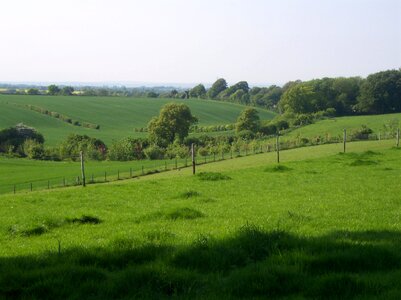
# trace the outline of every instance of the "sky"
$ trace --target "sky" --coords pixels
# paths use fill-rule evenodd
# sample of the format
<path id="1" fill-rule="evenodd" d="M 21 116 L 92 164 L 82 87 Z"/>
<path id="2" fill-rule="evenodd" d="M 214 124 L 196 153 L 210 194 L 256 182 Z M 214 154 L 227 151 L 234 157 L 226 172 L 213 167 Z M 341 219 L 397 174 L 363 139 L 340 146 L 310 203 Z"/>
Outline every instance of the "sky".
<path id="1" fill-rule="evenodd" d="M 244 80 L 254 84 L 280 84 L 297 79 L 306 80 L 323 77 L 354 76 L 366 76 L 373 72 L 401 68 L 401 0 L 181 0 L 3 0 L 1 4 L 0 31 L 0 82 L 137 82 L 160 83 L 211 83 L 222 76 L 230 83 Z"/>

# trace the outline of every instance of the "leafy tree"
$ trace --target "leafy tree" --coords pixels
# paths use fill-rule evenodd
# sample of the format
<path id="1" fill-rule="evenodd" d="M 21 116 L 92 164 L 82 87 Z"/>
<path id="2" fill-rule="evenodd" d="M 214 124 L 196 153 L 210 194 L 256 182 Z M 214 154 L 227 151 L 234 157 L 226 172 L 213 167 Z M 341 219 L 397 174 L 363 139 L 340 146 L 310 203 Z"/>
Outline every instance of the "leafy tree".
<path id="1" fill-rule="evenodd" d="M 162 147 L 166 147 L 177 139 L 181 143 L 187 135 L 188 136 L 190 125 L 197 123 L 197 118 L 192 115 L 190 110 L 188 106 L 184 104 L 172 103 L 168 103 L 162 108 L 158 117 L 154 117 L 148 124 L 149 139 L 158 146 Z"/>
<path id="2" fill-rule="evenodd" d="M 296 113 L 312 113 L 315 109 L 314 104 L 316 101 L 317 96 L 313 89 L 313 87 L 305 83 L 301 83 L 296 85 L 295 85 L 288 89 L 283 95 L 280 100 L 279 105 L 282 111 L 288 111 Z"/>
<path id="3" fill-rule="evenodd" d="M 374 113 L 378 114 L 400 112 L 401 110 L 401 70 L 389 70 L 369 75 L 362 85 L 360 94 L 356 108 L 358 112 L 367 113 Z"/>
<path id="4" fill-rule="evenodd" d="M 206 94 L 206 90 L 203 84 L 199 84 L 190 90 L 189 93 L 190 97 L 196 97 L 194 98 L 201 97 L 201 98 L 204 97 Z"/>
<path id="5" fill-rule="evenodd" d="M 106 154 L 107 148 L 104 142 L 98 139 L 94 138 L 84 135 L 70 134 L 65 141 L 61 144 L 60 148 L 61 156 L 64 158 L 70 158 L 73 160 L 78 160 L 80 151 L 83 151 L 86 156 L 91 159 L 99 160 L 104 159 Z"/>
<path id="6" fill-rule="evenodd" d="M 256 133 L 258 130 L 260 126 L 260 120 L 258 115 L 258 111 L 254 108 L 249 107 L 243 110 L 237 120 L 236 125 L 236 132 L 238 133 L 244 131 L 250 131 L 254 133 Z"/>
<path id="7" fill-rule="evenodd" d="M 34 88 L 30 88 L 29 90 L 28 88 L 27 94 L 32 95 L 39 95 L 40 93 L 38 89 Z"/>
<path id="8" fill-rule="evenodd" d="M 0 152 L 9 152 L 10 149 L 12 153 L 13 152 L 17 152 L 22 155 L 24 154 L 21 148 L 23 144 L 26 140 L 31 140 L 36 142 L 42 144 L 44 143 L 44 139 L 43 135 L 37 132 L 35 128 L 29 127 L 19 122 L 15 127 L 11 127 L 0 131 Z"/>
<path id="9" fill-rule="evenodd" d="M 60 92 L 61 94 L 65 96 L 69 96 L 73 94 L 74 90 L 74 88 L 70 86 L 66 86 L 62 88 Z"/>
<path id="10" fill-rule="evenodd" d="M 212 86 L 209 90 L 208 89 L 207 95 L 209 98 L 214 99 L 222 92 L 227 89 L 227 83 L 225 79 L 221 78 L 220 77 Z"/>
<path id="11" fill-rule="evenodd" d="M 40 143 L 35 140 L 34 140 L 29 139 L 24 142 L 23 147 L 22 146 L 25 156 L 28 157 L 30 159 L 44 159 L 45 153 L 43 143 Z"/>
<path id="12" fill-rule="evenodd" d="M 60 89 L 58 86 L 53 84 L 54 85 L 49 85 L 48 88 L 48 94 L 51 95 L 55 95 L 59 94 L 61 90 Z"/>

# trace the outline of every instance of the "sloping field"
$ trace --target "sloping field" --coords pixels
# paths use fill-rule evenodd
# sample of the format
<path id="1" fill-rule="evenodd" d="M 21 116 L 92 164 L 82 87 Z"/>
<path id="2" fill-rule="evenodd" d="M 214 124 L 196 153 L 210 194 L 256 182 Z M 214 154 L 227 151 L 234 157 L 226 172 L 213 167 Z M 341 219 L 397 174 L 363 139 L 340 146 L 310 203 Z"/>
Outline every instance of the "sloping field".
<path id="1" fill-rule="evenodd" d="M 365 125 L 373 130 L 374 133 L 378 135 L 379 133 L 384 137 L 386 133 L 389 134 L 391 130 L 388 126 L 391 122 L 395 128 L 393 128 L 391 133 L 394 133 L 397 127 L 400 127 L 401 123 L 401 113 L 395 114 L 374 115 L 358 116 L 353 116 L 341 117 L 323 120 L 317 122 L 294 130 L 285 135 L 285 138 L 294 139 L 299 136 L 301 137 L 312 138 L 319 136 L 324 136 L 327 134 L 333 137 L 338 136 L 342 137 L 343 129 L 347 129 L 349 133 L 356 129 L 360 129 L 362 125 Z"/>
<path id="2" fill-rule="evenodd" d="M 0 109 L 1 113 L 0 128 L 9 127 L 21 122 L 34 127 L 40 132 L 44 134 L 47 144 L 53 145 L 62 140 L 70 133 L 86 134 L 101 139 L 107 143 L 129 136 L 146 136 L 146 133 L 134 132 L 134 128 L 146 127 L 151 118 L 158 115 L 160 108 L 168 102 L 180 102 L 185 103 L 190 107 L 193 114 L 198 117 L 200 126 L 211 125 L 230 124 L 235 122 L 240 113 L 245 107 L 241 105 L 215 101 L 193 99 L 187 100 L 165 99 L 106 97 L 78 97 L 48 96 L 32 96 L 0 95 Z M 100 130 L 78 127 L 28 109 L 25 105 L 32 105 L 65 115 L 81 122 L 87 122 L 100 125 Z M 267 110 L 259 109 L 261 119 L 272 119 L 275 114 Z"/>
<path id="3" fill-rule="evenodd" d="M 321 298 L 363 298 L 396 299 L 401 297 L 401 235 L 399 183 L 401 176 L 400 149 L 394 149 L 389 141 L 349 143 L 349 154 L 340 154 L 341 145 L 335 144 L 282 151 L 282 165 L 274 164 L 274 153 L 256 155 L 200 166 L 197 176 L 192 176 L 189 169 L 153 175 L 144 178 L 82 188 L 78 187 L 16 195 L 0 195 L 0 297 L 39 298 L 164 298 L 174 296 L 178 298 Z"/>

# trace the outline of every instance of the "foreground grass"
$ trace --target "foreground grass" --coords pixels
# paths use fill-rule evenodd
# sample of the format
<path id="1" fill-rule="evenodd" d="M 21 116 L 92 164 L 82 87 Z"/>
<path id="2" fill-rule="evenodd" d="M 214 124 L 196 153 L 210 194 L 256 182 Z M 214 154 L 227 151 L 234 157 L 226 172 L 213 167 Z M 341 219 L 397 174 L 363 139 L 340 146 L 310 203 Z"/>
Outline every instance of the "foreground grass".
<path id="1" fill-rule="evenodd" d="M 0 196 L 0 297 L 41 298 L 162 298 L 170 296 L 181 298 L 238 298 L 257 297 L 316 298 L 399 298 L 401 294 L 401 226 L 400 222 L 401 206 L 398 182 L 401 178 L 400 150 L 391 148 L 389 144 L 374 142 L 350 143 L 350 154 L 339 154 L 335 144 L 285 151 L 282 157 L 285 162 L 279 166 L 272 164 L 274 155 L 264 154 L 206 165 L 199 168 L 202 175 L 190 177 L 188 170 L 160 174 L 137 180 L 79 188 L 74 188 L 12 196 Z"/>

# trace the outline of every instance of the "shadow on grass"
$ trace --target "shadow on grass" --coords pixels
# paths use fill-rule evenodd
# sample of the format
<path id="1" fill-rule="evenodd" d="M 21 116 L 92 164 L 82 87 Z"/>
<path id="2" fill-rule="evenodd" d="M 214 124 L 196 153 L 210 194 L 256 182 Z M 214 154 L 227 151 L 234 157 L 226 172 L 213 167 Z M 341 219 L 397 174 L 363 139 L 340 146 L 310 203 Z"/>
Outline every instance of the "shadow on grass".
<path id="1" fill-rule="evenodd" d="M 364 298 L 399 298 L 401 294 L 401 231 L 363 231 L 359 232 L 339 231 L 318 237 L 306 237 L 298 236 L 282 231 L 273 231 L 267 232 L 258 227 L 246 225 L 226 239 L 216 239 L 202 235 L 190 245 L 178 246 L 171 244 L 151 243 L 137 247 L 133 242 L 120 240 L 106 248 L 90 249 L 79 248 L 62 250 L 60 254 L 48 253 L 35 256 L 0 258 L 0 298 L 33 298 L 48 299 L 71 298 L 150 298 L 157 299 L 175 296 L 182 298 L 248 298 L 259 297 L 278 298 L 283 297 L 294 298 L 299 297 L 327 299 Z"/>

